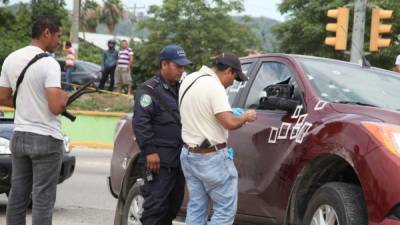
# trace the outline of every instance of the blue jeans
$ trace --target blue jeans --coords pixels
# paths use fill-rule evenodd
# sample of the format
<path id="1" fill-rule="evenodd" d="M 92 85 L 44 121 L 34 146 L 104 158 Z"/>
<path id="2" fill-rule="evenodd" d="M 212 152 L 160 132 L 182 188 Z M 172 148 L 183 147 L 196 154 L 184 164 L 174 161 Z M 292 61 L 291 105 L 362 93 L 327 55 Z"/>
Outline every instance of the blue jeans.
<path id="1" fill-rule="evenodd" d="M 208 216 L 208 202 L 210 198 L 213 204 L 213 214 L 211 220 L 210 225 L 229 225 L 233 224 L 237 208 L 238 175 L 233 161 L 227 158 L 227 153 L 226 149 L 207 154 L 189 152 L 186 148 L 183 148 L 180 156 L 182 168 L 186 179 L 187 186 L 189 193 L 189 200 L 186 218 L 186 225 L 206 225 Z"/>
<path id="2" fill-rule="evenodd" d="M 6 212 L 7 225 L 26 225 L 26 211 L 32 196 L 32 225 L 52 225 L 52 216 L 56 193 L 56 186 L 58 182 L 61 166 L 63 150 L 64 148 L 63 141 L 51 137 L 25 132 L 19 132 L 17 131 L 13 133 L 10 148 L 12 155 L 12 167 L 11 190 L 9 196 Z"/>
<path id="3" fill-rule="evenodd" d="M 72 73 L 74 68 L 72 67 L 66 67 L 65 72 L 66 70 L 66 83 L 67 83 L 65 87 L 65 90 L 68 91 L 73 91 L 72 80 Z"/>

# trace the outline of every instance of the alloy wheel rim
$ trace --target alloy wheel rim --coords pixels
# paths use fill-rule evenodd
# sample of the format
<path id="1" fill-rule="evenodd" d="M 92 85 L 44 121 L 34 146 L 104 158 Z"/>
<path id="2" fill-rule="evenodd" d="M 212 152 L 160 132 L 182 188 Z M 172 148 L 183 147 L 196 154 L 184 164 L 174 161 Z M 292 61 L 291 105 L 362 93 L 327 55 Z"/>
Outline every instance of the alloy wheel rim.
<path id="1" fill-rule="evenodd" d="M 326 205 L 321 205 L 315 212 L 310 223 L 310 225 L 340 225 L 339 222 L 337 214 L 334 208 L 330 206 L 325 204 Z"/>
<path id="2" fill-rule="evenodd" d="M 144 199 L 142 195 L 138 195 L 133 198 L 129 209 L 128 220 L 128 225 L 141 225 L 141 223 L 140 219 L 142 215 L 143 211 L 143 205 Z"/>

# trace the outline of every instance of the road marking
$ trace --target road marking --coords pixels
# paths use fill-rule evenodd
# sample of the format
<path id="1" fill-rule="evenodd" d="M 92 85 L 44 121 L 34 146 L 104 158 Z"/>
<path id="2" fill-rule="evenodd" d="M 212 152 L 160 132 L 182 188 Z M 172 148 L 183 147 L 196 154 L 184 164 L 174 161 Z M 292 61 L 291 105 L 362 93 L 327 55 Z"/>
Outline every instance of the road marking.
<path id="1" fill-rule="evenodd" d="M 174 221 L 173 224 L 174 225 L 185 225 L 185 223 L 183 222 Z"/>

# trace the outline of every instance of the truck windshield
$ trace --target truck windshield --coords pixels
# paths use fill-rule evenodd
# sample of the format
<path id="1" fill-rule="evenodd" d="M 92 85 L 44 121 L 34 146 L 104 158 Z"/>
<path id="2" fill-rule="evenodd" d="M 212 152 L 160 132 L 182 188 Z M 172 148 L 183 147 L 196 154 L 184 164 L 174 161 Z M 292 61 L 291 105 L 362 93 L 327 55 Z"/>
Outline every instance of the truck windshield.
<path id="1" fill-rule="evenodd" d="M 399 92 L 400 88 L 400 74 L 385 70 L 374 68 L 363 68 L 357 65 L 344 62 L 329 60 L 310 58 L 298 58 L 307 76 L 307 77 L 319 96 L 326 101 L 348 104 L 355 103 L 359 105 L 372 106 L 394 110 L 400 110 Z"/>

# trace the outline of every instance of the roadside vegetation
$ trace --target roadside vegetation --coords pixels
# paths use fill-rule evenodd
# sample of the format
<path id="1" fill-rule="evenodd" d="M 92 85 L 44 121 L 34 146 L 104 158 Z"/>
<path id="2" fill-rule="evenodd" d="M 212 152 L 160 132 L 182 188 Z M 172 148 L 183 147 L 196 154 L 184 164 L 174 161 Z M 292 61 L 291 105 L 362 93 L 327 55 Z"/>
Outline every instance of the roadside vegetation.
<path id="1" fill-rule="evenodd" d="M 191 72 L 198 69 L 202 65 L 210 63 L 212 58 L 224 51 L 228 51 L 244 57 L 250 52 L 277 52 L 310 55 L 346 60 L 350 57 L 344 52 L 339 52 L 330 47 L 323 44 L 326 36 L 332 36 L 325 29 L 325 25 L 332 20 L 326 16 L 327 10 L 336 8 L 352 2 L 354 0 L 326 0 L 322 6 L 320 0 L 284 0 L 279 5 L 280 12 L 285 15 L 286 21 L 280 23 L 263 19 L 256 19 L 246 16 L 238 18 L 230 15 L 244 10 L 243 0 L 215 1 L 211 4 L 204 0 L 164 0 L 162 5 L 152 5 L 143 19 L 139 19 L 134 15 L 129 14 L 124 7 L 121 0 L 105 0 L 101 2 L 93 0 L 82 0 L 81 9 L 81 22 L 80 31 L 95 32 L 102 26 L 105 32 L 115 35 L 121 35 L 121 30 L 133 32 L 130 36 L 137 34 L 145 41 L 130 44 L 135 53 L 135 63 L 132 69 L 134 90 L 138 84 L 153 76 L 158 69 L 159 65 L 158 55 L 161 48 L 166 45 L 173 43 L 180 44 L 194 64 L 187 72 Z M 41 15 L 52 13 L 62 18 L 63 26 L 63 31 L 62 41 L 68 41 L 70 36 L 69 32 L 72 19 L 67 10 L 65 0 L 32 0 L 28 3 L 22 3 L 11 5 L 9 0 L 0 0 L 0 70 L 5 57 L 13 51 L 30 43 L 31 22 Z M 74 103 L 73 107 L 86 110 L 113 111 L 131 111 L 131 103 L 123 97 L 109 96 L 104 94 L 99 97 L 95 95 L 83 98 Z M 400 24 L 395 22 L 400 20 L 400 14 L 395 13 L 394 18 L 390 21 L 393 25 L 393 33 L 386 35 L 392 39 L 392 46 L 367 56 L 373 66 L 388 69 L 392 69 L 396 57 L 400 51 L 400 45 L 397 36 L 400 30 Z M 102 51 L 91 44 L 81 41 L 79 51 L 79 59 L 100 64 Z M 370 3 L 385 9 L 399 9 L 400 1 L 376 0 L 371 0 Z M 365 49 L 368 49 L 370 13 L 368 13 L 366 23 Z M 56 57 L 63 57 L 62 46 L 56 52 Z M 351 36 L 352 23 L 350 21 L 349 36 Z"/>
<path id="2" fill-rule="evenodd" d="M 87 94 L 82 96 L 68 107 L 68 109 L 73 110 L 91 111 L 108 112 L 132 112 L 133 108 L 133 96 L 117 95 L 106 93 L 93 93 L 91 94 Z"/>

